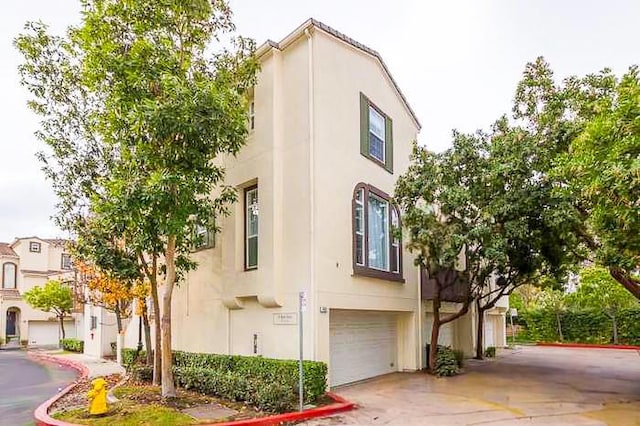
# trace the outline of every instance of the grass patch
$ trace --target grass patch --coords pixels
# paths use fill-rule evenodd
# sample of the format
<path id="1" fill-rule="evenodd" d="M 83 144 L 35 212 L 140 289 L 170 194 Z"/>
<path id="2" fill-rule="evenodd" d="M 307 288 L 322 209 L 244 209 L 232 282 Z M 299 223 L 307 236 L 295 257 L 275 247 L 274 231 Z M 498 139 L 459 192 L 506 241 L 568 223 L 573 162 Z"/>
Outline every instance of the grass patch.
<path id="1" fill-rule="evenodd" d="M 195 419 L 172 408 L 158 405 L 142 405 L 124 402 L 117 404 L 110 409 L 111 415 L 95 418 L 90 417 L 87 409 L 78 409 L 56 413 L 51 416 L 56 419 L 79 424 L 97 426 L 110 426 L 114 425 L 127 426 L 172 426 L 193 425 L 199 423 Z"/>

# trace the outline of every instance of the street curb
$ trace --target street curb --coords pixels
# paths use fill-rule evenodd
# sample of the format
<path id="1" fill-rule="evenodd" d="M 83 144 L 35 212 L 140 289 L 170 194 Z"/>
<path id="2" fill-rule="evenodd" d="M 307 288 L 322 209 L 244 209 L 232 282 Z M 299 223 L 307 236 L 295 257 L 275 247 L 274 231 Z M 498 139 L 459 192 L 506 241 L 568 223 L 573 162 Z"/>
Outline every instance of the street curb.
<path id="1" fill-rule="evenodd" d="M 34 413 L 35 422 L 37 426 L 77 426 L 77 425 L 54 419 L 48 415 L 48 410 L 53 403 L 72 390 L 81 380 L 86 378 L 89 372 L 86 366 L 80 363 L 71 360 L 45 354 L 33 352 L 28 352 L 26 356 L 45 361 L 53 362 L 67 366 L 76 370 L 80 373 L 80 376 L 72 383 L 64 389 L 37 407 Z"/>
<path id="2" fill-rule="evenodd" d="M 332 392 L 328 392 L 325 394 L 336 402 L 329 405 L 311 409 L 300 412 L 293 412 L 265 417 L 220 423 L 213 423 L 204 426 L 243 426 L 247 425 L 256 426 L 262 426 L 279 425 L 285 422 L 291 422 L 305 420 L 313 418 L 323 417 L 337 413 L 351 410 L 355 408 L 355 403 L 351 402 Z"/>
<path id="3" fill-rule="evenodd" d="M 628 345 L 616 345 L 598 344 L 576 343 L 550 343 L 538 342 L 535 346 L 552 347 L 579 348 L 590 349 L 610 349 L 633 350 L 640 350 L 640 346 Z"/>

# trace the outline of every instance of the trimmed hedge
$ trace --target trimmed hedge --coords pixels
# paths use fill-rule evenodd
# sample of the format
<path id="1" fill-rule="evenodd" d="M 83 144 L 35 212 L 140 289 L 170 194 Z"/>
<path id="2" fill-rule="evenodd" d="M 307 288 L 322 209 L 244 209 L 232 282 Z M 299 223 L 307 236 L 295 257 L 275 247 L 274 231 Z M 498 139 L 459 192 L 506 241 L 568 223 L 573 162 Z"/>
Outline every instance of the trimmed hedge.
<path id="1" fill-rule="evenodd" d="M 257 378 L 246 377 L 238 372 L 224 371 L 198 367 L 173 367 L 174 375 L 177 384 L 187 389 L 193 389 L 206 394 L 222 397 L 230 400 L 247 402 L 261 410 L 279 412 L 286 412 L 294 409 L 297 401 L 295 388 L 281 382 L 266 382 Z"/>
<path id="2" fill-rule="evenodd" d="M 594 311 L 566 311 L 561 314 L 560 319 L 564 341 L 569 342 L 601 344 L 612 344 L 612 320 L 605 313 Z M 526 327 L 526 336 L 533 341 L 559 341 L 556 318 L 555 314 L 551 311 L 545 310 L 536 310 L 521 313 L 519 322 Z M 617 320 L 619 344 L 640 345 L 640 308 L 636 307 L 622 310 Z"/>
<path id="3" fill-rule="evenodd" d="M 185 387 L 190 387 L 202 392 L 234 400 L 246 401 L 264 410 L 279 411 L 290 409 L 297 398 L 298 388 L 298 361 L 248 356 L 209 354 L 175 351 L 173 355 L 174 372 L 178 385 Z M 312 361 L 303 361 L 305 403 L 313 403 L 325 392 L 326 386 L 327 367 L 324 363 Z M 150 376 L 150 368 L 137 366 L 132 370 L 136 376 L 142 379 Z M 135 349 L 123 349 L 123 360 L 126 365 L 132 365 Z M 138 360 L 145 360 L 145 353 L 141 350 Z"/>
<path id="4" fill-rule="evenodd" d="M 84 341 L 78 339 L 72 338 L 68 338 L 66 339 L 62 339 L 61 342 L 63 350 L 72 352 L 76 352 L 83 353 L 84 345 Z"/>

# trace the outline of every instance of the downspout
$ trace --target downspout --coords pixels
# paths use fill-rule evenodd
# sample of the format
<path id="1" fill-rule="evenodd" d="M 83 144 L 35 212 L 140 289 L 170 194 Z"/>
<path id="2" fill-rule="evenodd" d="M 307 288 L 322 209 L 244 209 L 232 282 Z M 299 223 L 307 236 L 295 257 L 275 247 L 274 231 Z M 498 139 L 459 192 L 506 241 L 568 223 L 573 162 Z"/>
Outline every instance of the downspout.
<path id="1" fill-rule="evenodd" d="M 421 370 L 426 364 L 424 359 L 425 355 L 426 345 L 426 341 L 423 341 L 423 336 L 422 332 L 423 324 L 423 314 L 422 291 L 422 275 L 421 268 L 418 266 L 417 271 L 418 278 L 417 276 L 417 309 L 416 311 L 418 327 L 417 329 L 418 355 L 418 360 L 417 370 Z"/>
<path id="2" fill-rule="evenodd" d="M 309 236 L 309 261 L 310 265 L 309 276 L 309 307 L 308 314 L 311 320 L 308 324 L 312 327 L 314 337 L 312 343 L 313 360 L 317 360 L 317 351 L 318 329 L 315 319 L 316 312 L 315 269 L 315 174 L 314 111 L 314 81 L 313 40 L 311 32 L 308 27 L 303 31 L 307 38 L 308 58 L 308 111 L 309 115 L 308 119 L 309 135 L 309 182 L 310 188 L 309 207 L 310 211 L 309 216 L 310 225 Z"/>

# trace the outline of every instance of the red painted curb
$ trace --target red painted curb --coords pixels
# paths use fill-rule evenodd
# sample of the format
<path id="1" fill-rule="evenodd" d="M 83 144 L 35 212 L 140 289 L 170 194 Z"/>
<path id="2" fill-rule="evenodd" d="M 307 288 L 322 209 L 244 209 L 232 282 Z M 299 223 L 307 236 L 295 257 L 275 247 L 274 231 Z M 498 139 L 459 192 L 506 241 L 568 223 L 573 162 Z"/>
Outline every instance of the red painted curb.
<path id="1" fill-rule="evenodd" d="M 80 363 L 71 360 L 40 353 L 29 352 L 27 356 L 41 360 L 58 363 L 75 369 L 80 373 L 80 376 L 72 383 L 64 389 L 40 405 L 34 412 L 34 417 L 37 425 L 40 426 L 78 426 L 77 425 L 54 419 L 48 415 L 48 410 L 53 403 L 72 390 L 80 381 L 88 376 L 88 371 L 87 367 Z"/>
<path id="2" fill-rule="evenodd" d="M 559 347 L 574 348 L 578 348 L 611 349 L 634 350 L 640 350 L 640 346 L 628 345 L 587 344 L 588 343 L 552 343 L 538 342 L 535 346 Z"/>
<path id="3" fill-rule="evenodd" d="M 346 400 L 338 395 L 327 391 L 326 395 L 335 401 L 335 403 L 325 406 L 307 410 L 300 412 L 295 412 L 287 413 L 265 417 L 220 423 L 212 423 L 208 426 L 238 426 L 242 425 L 261 426 L 279 425 L 285 422 L 291 422 L 326 416 L 340 412 L 348 411 L 355 408 L 355 403 Z"/>

